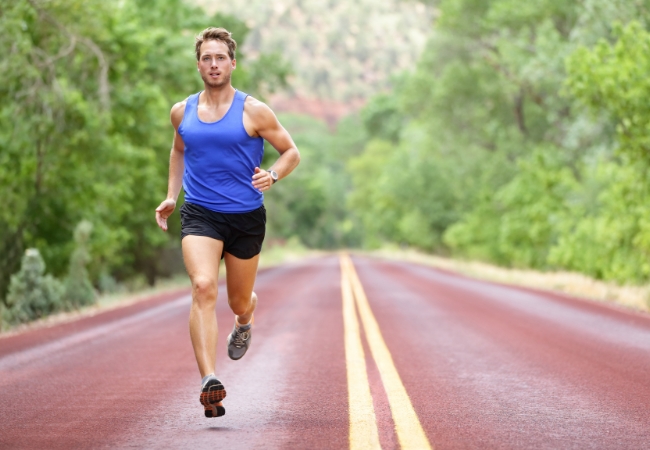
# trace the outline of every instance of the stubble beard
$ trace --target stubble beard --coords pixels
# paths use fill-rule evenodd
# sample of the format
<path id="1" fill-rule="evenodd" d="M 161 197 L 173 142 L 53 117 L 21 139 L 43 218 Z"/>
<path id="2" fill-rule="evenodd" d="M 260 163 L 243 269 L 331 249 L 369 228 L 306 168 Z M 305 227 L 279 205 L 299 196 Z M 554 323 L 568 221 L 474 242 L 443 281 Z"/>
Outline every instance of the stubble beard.
<path id="1" fill-rule="evenodd" d="M 202 75 L 202 79 L 207 87 L 214 88 L 219 88 L 230 85 L 231 79 L 231 73 L 227 74 L 229 75 L 223 77 L 221 81 L 218 81 L 210 79 L 209 75 L 206 76 Z"/>

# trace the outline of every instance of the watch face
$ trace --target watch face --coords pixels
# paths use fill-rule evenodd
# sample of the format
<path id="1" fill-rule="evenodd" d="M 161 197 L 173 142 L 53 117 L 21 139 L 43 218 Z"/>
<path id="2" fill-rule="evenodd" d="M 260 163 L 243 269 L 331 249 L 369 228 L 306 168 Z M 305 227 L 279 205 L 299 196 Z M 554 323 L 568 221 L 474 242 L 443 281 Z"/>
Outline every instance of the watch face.
<path id="1" fill-rule="evenodd" d="M 278 175 L 275 171 L 271 170 L 270 172 L 271 176 L 274 181 L 277 181 L 278 177 Z"/>

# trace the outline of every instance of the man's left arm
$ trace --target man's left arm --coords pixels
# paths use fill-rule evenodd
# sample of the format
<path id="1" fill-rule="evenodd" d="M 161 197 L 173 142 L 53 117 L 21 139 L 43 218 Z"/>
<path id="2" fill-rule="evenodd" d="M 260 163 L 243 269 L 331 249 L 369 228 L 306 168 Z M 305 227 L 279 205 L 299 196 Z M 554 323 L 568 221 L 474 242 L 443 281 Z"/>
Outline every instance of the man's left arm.
<path id="1" fill-rule="evenodd" d="M 259 168 L 255 168 L 255 173 L 252 178 L 254 187 L 261 191 L 269 190 L 274 181 L 269 171 L 276 171 L 279 180 L 289 175 L 300 162 L 300 153 L 288 132 L 284 129 L 271 109 L 265 104 L 256 100 L 251 98 L 246 104 L 246 112 L 251 125 L 257 135 L 269 142 L 278 152 L 280 156 L 271 167 L 266 170 Z"/>

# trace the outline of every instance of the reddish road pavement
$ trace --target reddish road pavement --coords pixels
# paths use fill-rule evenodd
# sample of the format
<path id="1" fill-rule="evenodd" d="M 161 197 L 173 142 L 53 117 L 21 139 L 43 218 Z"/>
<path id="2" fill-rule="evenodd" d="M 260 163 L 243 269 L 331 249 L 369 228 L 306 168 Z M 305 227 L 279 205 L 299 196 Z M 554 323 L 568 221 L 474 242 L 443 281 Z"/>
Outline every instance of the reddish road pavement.
<path id="1" fill-rule="evenodd" d="M 356 432 L 350 425 L 355 405 L 349 405 L 346 358 L 348 329 L 343 320 L 340 257 L 333 255 L 261 271 L 255 288 L 260 298 L 251 348 L 243 360 L 229 361 L 224 343 L 233 321 L 222 290 L 218 304 L 220 335 L 217 375 L 227 388 L 226 417 L 207 420 L 197 399 L 200 380 L 187 333 L 188 293 L 163 296 L 76 322 L 0 339 L 0 448 L 184 448 L 265 449 L 348 448 Z M 650 316 L 622 311 L 607 306 L 538 291 L 510 287 L 473 280 L 418 265 L 353 257 L 357 275 L 416 416 L 432 448 L 443 449 L 501 448 L 650 449 Z M 392 402 L 384 365 L 379 361 L 366 326 L 367 313 L 357 303 L 367 374 L 358 379 L 367 380 L 380 444 L 384 449 L 408 447 L 395 430 L 404 418 Z"/>

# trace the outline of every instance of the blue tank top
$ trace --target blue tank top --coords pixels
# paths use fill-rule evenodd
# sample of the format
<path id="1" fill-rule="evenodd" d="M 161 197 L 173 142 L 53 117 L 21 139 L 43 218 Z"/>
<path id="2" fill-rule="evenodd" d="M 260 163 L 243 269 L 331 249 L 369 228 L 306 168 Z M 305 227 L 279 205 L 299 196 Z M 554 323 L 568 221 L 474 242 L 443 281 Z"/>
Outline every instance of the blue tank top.
<path id="1" fill-rule="evenodd" d="M 263 204 L 263 194 L 252 186 L 253 169 L 261 165 L 264 148 L 264 140 L 260 137 L 252 138 L 246 131 L 243 124 L 244 101 L 248 95 L 237 90 L 229 110 L 219 121 L 211 123 L 202 122 L 198 116 L 198 101 L 200 92 L 187 98 L 183 120 L 177 130 L 185 143 L 183 186 L 185 193 L 185 201 L 199 205 L 216 212 L 235 213 L 249 212 L 258 208 Z"/>

